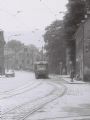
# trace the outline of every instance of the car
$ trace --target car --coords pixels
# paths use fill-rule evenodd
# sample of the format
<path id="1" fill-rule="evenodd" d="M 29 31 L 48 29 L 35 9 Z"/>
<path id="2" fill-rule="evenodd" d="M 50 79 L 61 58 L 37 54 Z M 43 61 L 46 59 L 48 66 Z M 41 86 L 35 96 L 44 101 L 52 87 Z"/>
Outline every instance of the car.
<path id="1" fill-rule="evenodd" d="M 5 72 L 5 76 L 8 77 L 15 77 L 15 73 L 14 70 L 9 70 Z"/>

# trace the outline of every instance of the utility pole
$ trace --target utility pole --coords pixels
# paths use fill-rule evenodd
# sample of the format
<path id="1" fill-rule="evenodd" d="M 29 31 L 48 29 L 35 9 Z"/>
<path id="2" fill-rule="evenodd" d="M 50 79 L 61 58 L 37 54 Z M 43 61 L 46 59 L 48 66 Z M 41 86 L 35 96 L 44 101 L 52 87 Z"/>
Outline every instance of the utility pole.
<path id="1" fill-rule="evenodd" d="M 83 58 L 82 61 L 83 59 L 82 64 L 82 69 L 83 75 L 82 76 L 82 80 L 84 80 L 84 21 L 83 23 L 83 35 L 82 44 L 82 48 L 83 54 L 82 52 L 83 57 L 82 55 Z"/>
<path id="2" fill-rule="evenodd" d="M 60 75 L 62 75 L 62 62 L 59 63 L 60 71 Z"/>
<path id="3" fill-rule="evenodd" d="M 42 61 L 44 61 L 44 49 L 42 45 Z"/>

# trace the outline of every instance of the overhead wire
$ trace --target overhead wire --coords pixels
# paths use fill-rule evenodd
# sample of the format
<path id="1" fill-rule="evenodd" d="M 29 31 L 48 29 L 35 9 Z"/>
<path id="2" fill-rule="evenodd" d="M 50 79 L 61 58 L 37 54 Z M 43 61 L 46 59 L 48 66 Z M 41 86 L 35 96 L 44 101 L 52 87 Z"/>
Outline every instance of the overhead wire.
<path id="1" fill-rule="evenodd" d="M 19 13 L 21 13 L 20 9 L 19 11 L 18 9 L 16 14 L 13 14 L 11 13 L 7 10 L 3 10 L 5 9 L 0 8 L 0 12 L 4 12 L 4 13 L 9 15 L 15 18 L 17 16 L 18 16 Z M 40 1 L 49 11 L 57 20 L 57 14 L 55 14 L 55 13 L 46 3 L 41 0 Z M 25 25 L 25 27 L 29 28 L 28 25 L 27 27 L 25 23 L 20 20 L 20 22 L 18 18 L 19 23 L 23 25 Z M 3 0 L 1 0 L 1 1 L 2 1 Z M 15 19 L 14 18 L 14 20 L 15 20 Z"/>
<path id="2" fill-rule="evenodd" d="M 0 12 L 2 12 L 8 15 L 13 18 L 13 19 L 16 23 L 15 17 L 17 20 L 16 16 L 17 18 L 18 15 L 19 14 L 23 11 L 20 10 L 17 10 L 15 14 L 13 14 L 7 10 L 0 8 Z M 20 25 L 24 26 L 29 29 L 28 25 L 27 27 L 26 24 L 23 22 L 21 22 L 23 21 L 18 19 L 17 22 L 17 23 L 21 23 L 17 25 L 19 26 L 17 27 L 22 27 Z M 6 0 L 0 0 L 0 2 L 6 2 Z"/>
<path id="3" fill-rule="evenodd" d="M 57 20 L 57 14 L 55 14 L 54 10 L 53 10 L 44 2 L 42 1 L 44 0 L 40 0 L 40 1 L 49 11 Z"/>
<path id="4" fill-rule="evenodd" d="M 14 14 L 13 14 L 6 10 L 4 10 L 1 8 L 0 7 L 0 12 L 3 12 L 13 18 L 13 19 L 16 23 L 15 17 L 17 19 L 18 14 L 19 14 L 23 11 L 17 10 L 18 11 Z M 18 24 L 18 27 L 21 27 L 21 25 L 26 27 L 28 29 L 30 28 L 27 26 L 26 25 L 24 22 L 21 22 L 23 21 L 18 19 L 17 21 L 19 22 L 16 22 L 21 24 Z"/>
<path id="5" fill-rule="evenodd" d="M 16 18 L 17 20 L 17 22 L 21 24 L 18 24 L 18 27 L 25 26 L 26 29 L 30 29 L 30 27 L 25 24 L 21 19 L 18 19 L 17 18 L 19 13 L 23 12 L 19 10 L 16 10 L 18 11 L 14 14 L 10 13 L 9 11 L 4 9 L 0 8 L 0 12 L 3 12 L 13 18 L 14 21 L 16 21 Z M 35 29 L 37 31 L 40 29 Z M 31 32 L 33 33 L 32 30 Z M 49 8 L 48 7 L 48 9 L 49 9 Z M 21 33 L 20 34 L 21 36 Z M 41 38 L 40 37 L 40 39 L 41 39 Z M 41 45 L 41 42 L 40 43 Z"/>
<path id="6" fill-rule="evenodd" d="M 1 8 L 0 7 L 0 12 L 3 12 L 13 17 L 13 18 L 15 22 L 15 17 L 17 19 L 18 14 L 22 12 L 23 11 L 17 10 L 16 14 L 13 14 L 8 11 L 9 10 L 4 10 Z M 40 1 L 45 7 L 45 8 L 49 10 L 49 12 L 55 17 L 56 21 L 58 17 L 57 16 L 56 12 L 52 9 L 44 2 L 42 1 L 44 0 L 40 0 Z M 22 26 L 24 26 L 28 29 L 30 29 L 30 27 L 26 25 L 23 21 L 18 19 L 19 24 L 20 22 L 19 27 L 22 23 Z M 2 1 L 3 0 L 1 0 L 1 1 Z"/>

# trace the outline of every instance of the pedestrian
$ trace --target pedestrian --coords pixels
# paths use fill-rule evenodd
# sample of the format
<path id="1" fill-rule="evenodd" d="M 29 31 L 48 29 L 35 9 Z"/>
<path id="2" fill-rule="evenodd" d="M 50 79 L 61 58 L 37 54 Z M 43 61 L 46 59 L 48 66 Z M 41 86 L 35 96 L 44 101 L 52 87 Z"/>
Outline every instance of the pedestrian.
<path id="1" fill-rule="evenodd" d="M 74 76 L 74 70 L 71 70 L 71 75 L 70 73 L 71 81 L 72 82 L 73 82 Z"/>

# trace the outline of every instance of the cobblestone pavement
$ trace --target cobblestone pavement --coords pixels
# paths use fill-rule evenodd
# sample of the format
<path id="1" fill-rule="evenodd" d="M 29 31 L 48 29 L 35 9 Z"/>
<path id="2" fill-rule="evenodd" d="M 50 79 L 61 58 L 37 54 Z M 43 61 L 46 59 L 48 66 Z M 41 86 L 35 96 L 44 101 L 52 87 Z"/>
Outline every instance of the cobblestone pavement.
<path id="1" fill-rule="evenodd" d="M 90 120 L 90 84 L 88 83 L 80 82 L 76 82 L 76 81 L 71 84 L 69 77 L 67 82 L 67 78 L 63 78 L 64 80 L 64 82 L 63 82 L 67 88 L 67 90 L 64 96 L 61 97 L 51 103 L 47 105 L 43 108 L 37 111 L 34 115 L 30 116 L 31 117 L 27 119 L 30 120 Z M 62 78 L 58 77 L 57 78 L 57 83 L 61 83 L 63 81 Z"/>

